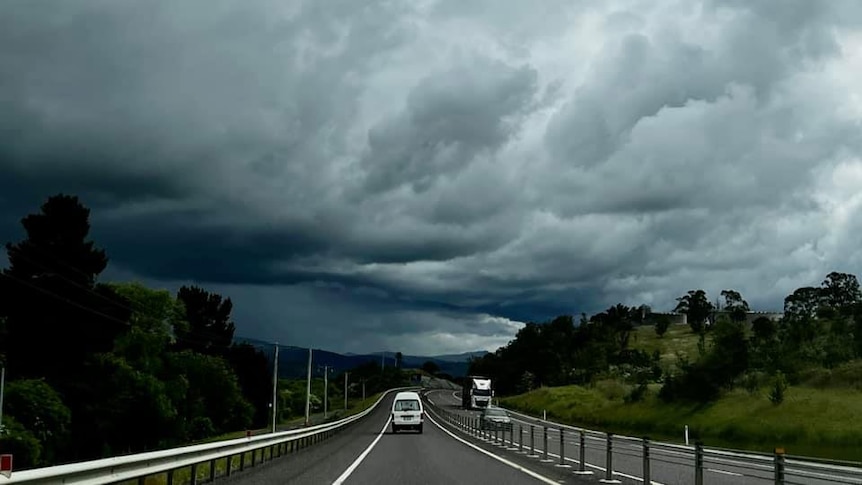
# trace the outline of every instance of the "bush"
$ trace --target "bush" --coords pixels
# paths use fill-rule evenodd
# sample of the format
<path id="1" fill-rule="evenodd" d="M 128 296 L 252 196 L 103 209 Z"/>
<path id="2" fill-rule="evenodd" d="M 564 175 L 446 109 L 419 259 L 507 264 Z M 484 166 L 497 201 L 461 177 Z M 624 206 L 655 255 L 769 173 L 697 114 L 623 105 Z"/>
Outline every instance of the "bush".
<path id="1" fill-rule="evenodd" d="M 645 383 L 641 383 L 631 390 L 624 398 L 624 402 L 629 403 L 639 402 L 643 400 L 648 390 L 647 384 Z"/>
<path id="2" fill-rule="evenodd" d="M 33 433 L 26 429 L 11 416 L 4 416 L 4 420 L 5 431 L 0 437 L 0 454 L 14 454 L 14 469 L 32 468 L 44 464 L 42 452 L 42 447 L 39 441 Z"/>
<path id="3" fill-rule="evenodd" d="M 772 403 L 776 405 L 781 404 L 784 400 L 787 387 L 788 387 L 786 381 L 782 372 L 778 371 L 775 378 L 774 382 L 773 387 L 769 395 L 769 398 Z"/>

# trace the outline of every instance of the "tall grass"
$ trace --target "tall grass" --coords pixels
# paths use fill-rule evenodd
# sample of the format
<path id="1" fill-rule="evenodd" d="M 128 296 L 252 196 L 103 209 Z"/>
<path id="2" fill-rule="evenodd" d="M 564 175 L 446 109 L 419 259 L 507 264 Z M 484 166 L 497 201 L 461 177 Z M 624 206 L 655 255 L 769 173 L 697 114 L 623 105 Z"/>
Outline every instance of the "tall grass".
<path id="1" fill-rule="evenodd" d="M 502 404 L 538 416 L 546 409 L 549 417 L 567 424 L 605 431 L 677 442 L 684 441 L 684 426 L 689 425 L 692 439 L 702 439 L 706 445 L 770 452 L 776 447 L 783 447 L 791 454 L 862 461 L 862 391 L 838 388 L 819 389 L 803 386 L 789 388 L 784 403 L 777 406 L 768 401 L 766 388 L 751 392 L 739 390 L 729 392 L 716 402 L 708 405 L 668 404 L 656 399 L 657 385 L 653 385 L 644 401 L 627 404 L 615 396 L 608 397 L 607 385 L 591 388 L 572 386 L 539 389 L 526 394 L 502 399 Z"/>

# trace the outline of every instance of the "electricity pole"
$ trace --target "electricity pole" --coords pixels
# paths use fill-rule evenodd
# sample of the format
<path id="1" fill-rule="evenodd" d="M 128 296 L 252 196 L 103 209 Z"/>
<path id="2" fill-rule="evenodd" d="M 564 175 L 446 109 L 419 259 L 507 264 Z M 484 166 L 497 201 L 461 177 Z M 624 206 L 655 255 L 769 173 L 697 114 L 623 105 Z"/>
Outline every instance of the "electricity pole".
<path id="1" fill-rule="evenodd" d="M 347 410 L 348 408 L 348 374 L 349 373 L 345 372 L 344 377 L 344 409 Z"/>
<path id="2" fill-rule="evenodd" d="M 324 419 L 328 418 L 327 417 L 328 405 L 328 374 L 332 367 L 327 365 L 323 366 L 324 372 Z"/>
<path id="3" fill-rule="evenodd" d="M 312 356 L 312 350 L 313 349 L 309 348 L 308 362 L 307 375 L 307 391 L 306 398 L 305 421 L 305 425 L 308 426 L 310 421 L 310 400 L 311 390 Z"/>
<path id="4" fill-rule="evenodd" d="M 365 381 L 363 378 L 362 383 L 362 400 L 365 401 L 366 397 L 366 390 L 365 385 Z"/>
<path id="5" fill-rule="evenodd" d="M 272 433 L 276 433 L 277 409 L 277 393 L 278 371 L 278 355 L 279 349 L 278 342 L 276 342 L 275 345 L 274 367 L 273 382 L 272 407 Z"/>

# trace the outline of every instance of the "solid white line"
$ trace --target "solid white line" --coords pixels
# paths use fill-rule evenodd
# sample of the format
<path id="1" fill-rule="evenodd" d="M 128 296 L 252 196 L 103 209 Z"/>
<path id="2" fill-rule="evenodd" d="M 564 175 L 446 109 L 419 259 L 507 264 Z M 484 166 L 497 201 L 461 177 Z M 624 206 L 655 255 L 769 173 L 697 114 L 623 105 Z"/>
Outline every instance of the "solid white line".
<path id="1" fill-rule="evenodd" d="M 526 468 L 487 451 L 457 436 L 439 424 L 432 418 L 426 414 L 426 416 L 433 424 L 453 438 L 470 447 L 486 455 L 511 467 L 519 470 L 530 476 L 548 484 L 558 485 L 558 482 L 534 472 Z"/>
<path id="2" fill-rule="evenodd" d="M 716 469 L 708 468 L 705 470 L 721 474 L 729 475 L 734 476 L 743 476 L 742 474 Z"/>
<path id="3" fill-rule="evenodd" d="M 333 485 L 341 485 L 355 470 L 383 436 L 391 420 L 391 416 L 388 417 L 384 426 L 377 437 L 363 452 L 333 483 Z"/>

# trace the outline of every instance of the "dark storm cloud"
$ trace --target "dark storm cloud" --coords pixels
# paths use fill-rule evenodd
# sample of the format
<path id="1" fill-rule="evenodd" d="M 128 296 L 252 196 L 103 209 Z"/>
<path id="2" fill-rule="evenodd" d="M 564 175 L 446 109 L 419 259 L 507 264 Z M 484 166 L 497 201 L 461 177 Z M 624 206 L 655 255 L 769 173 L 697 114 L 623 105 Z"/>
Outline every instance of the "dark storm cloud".
<path id="1" fill-rule="evenodd" d="M 78 193 L 93 210 L 94 237 L 113 257 L 109 278 L 142 278 L 155 285 L 197 281 L 234 297 L 241 326 L 268 338 L 359 351 L 390 346 L 455 352 L 506 343 L 523 321 L 547 319 L 558 313 L 593 312 L 618 301 L 667 309 L 687 288 L 738 289 L 758 308 L 775 308 L 796 286 L 817 284 L 829 270 L 860 271 L 862 256 L 853 237 L 861 226 L 857 194 L 862 186 L 862 94 L 859 89 L 862 4 L 849 0 L 750 2 L 740 0 L 573 2 L 422 2 L 284 1 L 130 2 L 5 0 L 0 7 L 0 238 L 19 239 L 18 220 L 54 192 Z"/>

